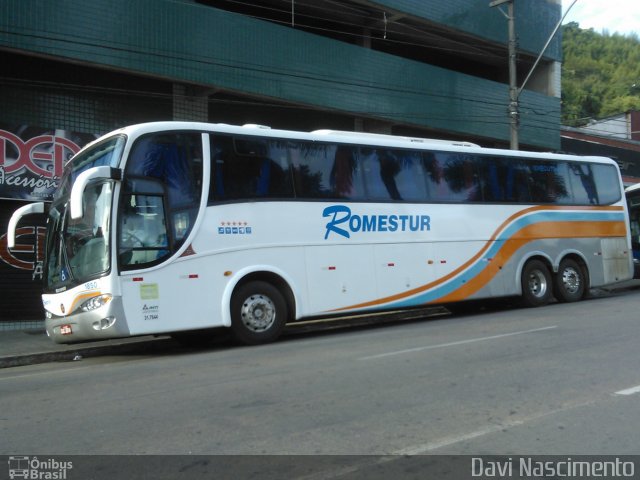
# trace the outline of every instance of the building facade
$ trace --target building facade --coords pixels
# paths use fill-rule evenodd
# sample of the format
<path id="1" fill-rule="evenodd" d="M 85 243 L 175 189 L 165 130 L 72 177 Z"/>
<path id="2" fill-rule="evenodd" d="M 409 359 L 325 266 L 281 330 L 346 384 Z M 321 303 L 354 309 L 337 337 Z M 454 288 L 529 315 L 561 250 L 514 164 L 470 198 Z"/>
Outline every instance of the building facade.
<path id="1" fill-rule="evenodd" d="M 5 0 L 0 3 L 0 104 L 0 323 L 41 317 L 39 294 L 44 242 L 44 219 L 32 218 L 18 231 L 18 248 L 8 251 L 5 236 L 8 216 L 25 201 L 49 199 L 65 161 L 86 142 L 117 127 L 138 122 L 176 119 L 240 124 L 255 123 L 300 131 L 326 128 L 474 141 L 486 147 L 509 145 L 507 27 L 503 6 L 490 8 L 488 0 L 264 0 L 259 2 L 223 0 Z M 560 149 L 560 39 L 555 36 L 520 96 L 520 145 L 526 149 L 555 150 Z M 518 36 L 517 78 L 520 86 L 560 18 L 560 0 L 514 0 L 516 29 Z"/>
<path id="2" fill-rule="evenodd" d="M 640 142 L 640 111 L 634 110 L 629 111 L 591 122 L 579 130 L 589 134 L 602 137 L 608 137 L 619 140 L 625 141 L 629 140 L 633 141 Z"/>

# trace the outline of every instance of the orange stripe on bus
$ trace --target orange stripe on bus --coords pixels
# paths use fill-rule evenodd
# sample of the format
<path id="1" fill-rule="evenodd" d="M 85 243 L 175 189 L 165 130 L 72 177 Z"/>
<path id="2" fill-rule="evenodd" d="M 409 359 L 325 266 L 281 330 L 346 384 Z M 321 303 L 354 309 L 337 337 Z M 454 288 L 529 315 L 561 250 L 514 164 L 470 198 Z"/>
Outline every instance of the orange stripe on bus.
<path id="1" fill-rule="evenodd" d="M 568 223 L 542 222 L 525 227 L 516 233 L 513 238 L 506 241 L 504 246 L 499 250 L 494 259 L 484 270 L 464 285 L 448 295 L 437 299 L 438 304 L 462 300 L 466 299 L 483 287 L 497 275 L 502 265 L 506 264 L 516 251 L 526 244 L 535 240 L 551 238 L 579 238 L 602 237 L 618 237 L 626 235 L 626 225 L 622 222 L 572 222 Z"/>
<path id="2" fill-rule="evenodd" d="M 549 221 L 536 223 L 522 228 L 515 233 L 512 238 L 505 240 L 505 244 L 491 262 L 488 262 L 489 267 L 463 287 L 437 300 L 437 303 L 458 300 L 463 300 L 480 288 L 496 275 L 500 265 L 504 264 L 519 248 L 530 241 L 555 238 L 623 237 L 627 235 L 626 223 L 618 221 L 599 221 L 595 222 L 581 221 L 557 222 Z M 475 263 L 490 247 L 506 226 L 517 218 L 538 210 L 564 210 L 560 207 L 542 207 L 538 206 L 527 209 L 511 216 L 499 227 L 483 247 L 468 261 L 448 274 L 434 281 L 416 288 L 380 299 L 340 308 L 330 311 L 335 312 L 381 305 L 395 301 L 404 299 L 429 290 L 447 282 Z M 576 207 L 572 210 L 623 210 L 623 207 L 604 207 L 596 209 L 589 207 Z M 469 290 L 469 285 L 480 285 L 467 295 L 457 292 Z M 511 251 L 505 259 L 500 253 Z M 487 277 L 488 273 L 493 271 L 493 274 Z"/>

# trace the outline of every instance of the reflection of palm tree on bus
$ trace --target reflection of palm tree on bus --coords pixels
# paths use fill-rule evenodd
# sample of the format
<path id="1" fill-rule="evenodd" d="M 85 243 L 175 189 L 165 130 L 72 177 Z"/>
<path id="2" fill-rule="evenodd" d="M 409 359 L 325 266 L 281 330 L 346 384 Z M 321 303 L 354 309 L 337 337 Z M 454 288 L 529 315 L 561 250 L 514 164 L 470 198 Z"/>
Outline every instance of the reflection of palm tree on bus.
<path id="1" fill-rule="evenodd" d="M 395 178 L 402 169 L 401 162 L 410 162 L 411 160 L 407 158 L 397 159 L 399 158 L 389 151 L 380 151 L 378 154 L 378 158 L 380 165 L 380 176 L 391 198 L 395 200 L 403 200 L 396 184 Z"/>
<path id="2" fill-rule="evenodd" d="M 524 167 L 516 161 L 504 162 L 495 161 L 490 164 L 478 165 L 473 156 L 460 154 L 450 156 L 444 167 L 444 178 L 450 190 L 454 193 L 465 194 L 465 199 L 469 201 L 503 201 L 545 203 L 561 201 L 569 196 L 567 181 L 567 177 L 559 172 L 560 166 L 552 162 L 531 165 Z"/>
<path id="3" fill-rule="evenodd" d="M 571 172 L 580 178 L 583 187 L 588 197 L 589 203 L 595 205 L 599 203 L 598 194 L 596 189 L 594 176 L 590 165 L 584 165 L 576 163 L 570 163 L 569 166 Z"/>
<path id="4" fill-rule="evenodd" d="M 333 167 L 330 175 L 332 190 L 336 196 L 347 198 L 351 197 L 353 188 L 353 178 L 356 167 L 354 156 L 350 148 L 341 146 L 337 148 Z"/>
<path id="5" fill-rule="evenodd" d="M 482 194 L 478 180 L 471 157 L 463 154 L 457 155 L 450 155 L 445 164 L 443 170 L 444 178 L 450 190 L 455 193 L 465 193 L 465 199 L 469 201 L 476 201 L 481 200 Z"/>

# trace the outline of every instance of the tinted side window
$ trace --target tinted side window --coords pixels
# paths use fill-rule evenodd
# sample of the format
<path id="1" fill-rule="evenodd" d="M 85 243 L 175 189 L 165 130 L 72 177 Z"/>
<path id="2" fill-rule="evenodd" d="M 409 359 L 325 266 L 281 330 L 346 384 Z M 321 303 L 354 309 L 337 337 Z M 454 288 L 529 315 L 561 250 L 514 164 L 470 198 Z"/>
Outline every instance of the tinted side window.
<path id="1" fill-rule="evenodd" d="M 320 144 L 309 142 L 290 142 L 288 150 L 291 162 L 295 185 L 296 196 L 303 198 L 329 198 L 333 196 L 332 177 L 331 173 L 336 150 L 336 145 Z"/>
<path id="2" fill-rule="evenodd" d="M 422 201 L 426 200 L 425 171 L 422 164 L 422 156 L 419 152 L 400 150 L 391 150 L 372 148 L 361 148 L 360 155 L 368 198 L 372 200 L 389 200 Z"/>
<path id="3" fill-rule="evenodd" d="M 146 136 L 137 141 L 132 150 L 126 169 L 127 176 L 152 178 L 158 180 L 167 187 L 169 206 L 173 209 L 188 209 L 199 205 L 202 183 L 202 159 L 201 136 L 197 133 L 160 133 Z"/>
<path id="4" fill-rule="evenodd" d="M 606 205 L 614 203 L 620 200 L 621 196 L 621 191 L 620 182 L 617 169 L 613 165 L 597 164 L 593 164 L 592 168 L 594 175 L 598 201 L 599 205 Z"/>
<path id="5" fill-rule="evenodd" d="M 331 194 L 333 198 L 357 200 L 367 200 L 367 195 L 363 180 L 365 165 L 359 157 L 358 148 L 347 145 L 337 145 L 330 176 Z"/>
<path id="6" fill-rule="evenodd" d="M 567 162 L 569 184 L 571 189 L 573 202 L 582 205 L 595 205 L 599 204 L 598 193 L 596 189 L 594 174 L 591 164 L 575 162 Z"/>
<path id="7" fill-rule="evenodd" d="M 363 200 L 367 199 L 367 194 L 363 180 L 363 170 L 365 166 L 357 147 L 346 145 L 328 144 L 308 142 L 289 141 L 288 149 L 295 185 L 296 198 L 306 199 L 340 199 Z"/>
<path id="8" fill-rule="evenodd" d="M 211 145 L 212 177 L 209 201 L 218 201 L 260 198 L 286 198 L 293 196 L 293 188 L 289 164 L 286 141 L 249 138 L 224 135 L 211 135 Z"/>
<path id="9" fill-rule="evenodd" d="M 395 175 L 399 172 L 400 168 L 397 158 L 391 151 L 380 151 L 373 148 L 360 148 L 360 163 L 364 177 L 366 196 L 369 200 L 377 201 L 400 200 L 401 198 L 395 179 Z"/>
<path id="10" fill-rule="evenodd" d="M 567 184 L 568 180 L 568 174 L 566 162 L 529 160 L 529 176 L 532 199 L 533 203 L 566 203 L 571 201 Z"/>
<path id="11" fill-rule="evenodd" d="M 424 152 L 422 155 L 422 167 L 423 167 L 427 201 L 442 201 L 448 198 L 448 188 L 444 179 L 443 169 L 435 152 Z"/>
<path id="12" fill-rule="evenodd" d="M 442 174 L 441 178 L 446 184 L 446 189 L 438 200 L 451 201 L 482 201 L 482 195 L 477 168 L 477 159 L 475 156 L 462 153 L 452 152 L 440 152 L 435 155 L 438 167 Z"/>
<path id="13" fill-rule="evenodd" d="M 334 149 L 327 145 L 317 144 L 309 142 L 290 142 L 288 150 L 295 187 L 296 192 L 296 196 L 303 198 L 326 198 L 330 196 L 331 192 L 331 162 L 328 160 L 334 156 Z"/>
<path id="14" fill-rule="evenodd" d="M 194 132 L 162 132 L 141 137 L 133 146 L 126 167 L 126 181 L 123 186 L 120 202 L 119 228 L 121 253 L 132 250 L 139 253 L 129 256 L 121 255 L 121 264 L 141 266 L 157 263 L 163 258 L 180 248 L 193 227 L 198 213 L 202 190 L 202 147 L 201 134 Z"/>
<path id="15" fill-rule="evenodd" d="M 511 158 L 487 157 L 479 157 L 478 168 L 483 200 L 487 202 L 519 202 L 524 203 L 532 201 L 529 186 L 529 175 L 525 163 L 519 159 Z"/>
<path id="16" fill-rule="evenodd" d="M 274 139 L 214 134 L 211 139 L 212 177 L 209 202 L 219 201 L 264 198 L 286 198 L 366 201 L 527 203 L 590 204 L 609 204 L 619 200 L 620 192 L 617 172 L 613 166 L 577 162 L 553 161 L 471 153 L 393 149 L 374 146 L 363 146 L 282 139 Z"/>
<path id="17" fill-rule="evenodd" d="M 402 200 L 409 201 L 426 201 L 427 197 L 426 184 L 427 172 L 424 165 L 423 153 L 419 152 L 404 151 L 397 152 L 396 159 L 399 169 L 395 176 L 395 182 L 397 186 Z"/>

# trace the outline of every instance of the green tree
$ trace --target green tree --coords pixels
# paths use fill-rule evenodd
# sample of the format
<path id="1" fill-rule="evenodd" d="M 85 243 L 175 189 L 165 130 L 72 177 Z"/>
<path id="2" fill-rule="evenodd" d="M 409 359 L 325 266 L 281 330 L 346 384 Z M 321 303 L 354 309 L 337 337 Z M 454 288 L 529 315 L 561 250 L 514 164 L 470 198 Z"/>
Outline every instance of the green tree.
<path id="1" fill-rule="evenodd" d="M 640 38 L 634 34 L 627 36 L 616 34 L 611 35 L 607 32 L 598 33 L 591 29 L 581 29 L 578 23 L 572 22 L 563 26 L 562 107 L 562 121 L 565 125 L 578 126 L 586 124 L 589 120 L 601 118 L 632 110 L 640 110 Z"/>

